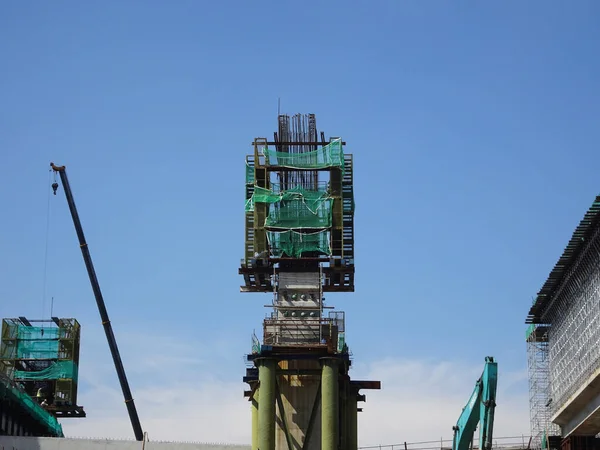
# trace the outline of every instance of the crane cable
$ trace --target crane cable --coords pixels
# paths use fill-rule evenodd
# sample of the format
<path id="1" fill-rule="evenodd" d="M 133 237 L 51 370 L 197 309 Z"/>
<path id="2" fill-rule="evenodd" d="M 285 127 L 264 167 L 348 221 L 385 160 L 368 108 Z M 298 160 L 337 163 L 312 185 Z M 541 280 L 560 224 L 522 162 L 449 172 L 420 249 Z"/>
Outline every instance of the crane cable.
<path id="1" fill-rule="evenodd" d="M 47 267 L 48 255 L 49 241 L 50 219 L 50 204 L 50 189 L 48 189 L 46 219 L 45 243 L 44 262 L 43 282 L 42 301 L 42 319 L 46 318 L 45 317 L 46 287 L 47 287 Z M 48 185 L 50 184 L 52 168 L 51 170 L 50 168 L 48 178 Z"/>

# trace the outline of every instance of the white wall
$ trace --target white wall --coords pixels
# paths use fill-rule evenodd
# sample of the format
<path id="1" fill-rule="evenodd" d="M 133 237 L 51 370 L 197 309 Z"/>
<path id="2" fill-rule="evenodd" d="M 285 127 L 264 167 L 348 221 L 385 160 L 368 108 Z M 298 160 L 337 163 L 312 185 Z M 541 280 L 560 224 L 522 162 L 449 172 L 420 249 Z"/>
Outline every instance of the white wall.
<path id="1" fill-rule="evenodd" d="M 0 450 L 103 450 L 107 449 L 112 450 L 138 450 L 142 449 L 147 450 L 250 450 L 250 446 L 218 444 L 214 444 L 163 442 L 142 442 L 122 440 L 96 439 L 49 438 L 25 437 L 0 436 Z"/>

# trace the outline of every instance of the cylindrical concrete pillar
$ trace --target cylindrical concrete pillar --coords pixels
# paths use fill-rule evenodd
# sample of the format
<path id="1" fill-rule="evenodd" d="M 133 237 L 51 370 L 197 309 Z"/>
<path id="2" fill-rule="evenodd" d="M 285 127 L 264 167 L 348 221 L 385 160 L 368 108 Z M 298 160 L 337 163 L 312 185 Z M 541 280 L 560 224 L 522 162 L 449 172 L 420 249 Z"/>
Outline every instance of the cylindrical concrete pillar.
<path id="1" fill-rule="evenodd" d="M 322 441 L 321 450 L 338 450 L 339 431 L 338 420 L 339 391 L 338 380 L 338 361 L 332 358 L 322 359 L 321 402 L 322 427 L 321 434 Z"/>
<path id="2" fill-rule="evenodd" d="M 259 389 L 256 389 L 254 393 L 253 397 L 251 401 L 252 421 L 252 450 L 258 450 L 258 432 L 259 414 L 258 410 L 259 400 Z"/>
<path id="3" fill-rule="evenodd" d="M 347 433 L 346 438 L 347 446 L 347 450 L 358 450 L 358 427 L 357 420 L 358 416 L 357 409 L 358 406 L 357 399 L 358 392 L 354 389 L 350 388 L 346 403 L 346 427 Z"/>
<path id="4" fill-rule="evenodd" d="M 257 361 L 259 372 L 259 380 L 260 400 L 258 404 L 258 450 L 275 450 L 275 425 L 276 421 L 275 406 L 276 368 L 276 360 L 264 358 Z"/>

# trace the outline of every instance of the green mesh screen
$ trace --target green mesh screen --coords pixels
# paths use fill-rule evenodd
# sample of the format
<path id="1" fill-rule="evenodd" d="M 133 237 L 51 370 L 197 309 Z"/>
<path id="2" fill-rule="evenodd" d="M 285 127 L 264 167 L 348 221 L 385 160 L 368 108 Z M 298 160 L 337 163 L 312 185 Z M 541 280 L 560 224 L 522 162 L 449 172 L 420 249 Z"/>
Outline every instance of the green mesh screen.
<path id="1" fill-rule="evenodd" d="M 271 206 L 265 222 L 266 227 L 274 228 L 297 229 L 310 229 L 327 228 L 331 227 L 332 219 L 331 211 L 332 207 L 332 199 L 326 199 L 321 202 L 314 211 L 306 202 L 297 200 L 278 203 Z"/>
<path id="2" fill-rule="evenodd" d="M 280 192 L 262 188 L 255 186 L 254 194 L 246 203 L 246 211 L 254 211 L 254 203 L 265 203 L 270 204 L 264 227 L 291 229 L 315 229 L 331 227 L 333 198 L 329 196 L 326 189 L 315 191 L 308 190 L 301 188 L 295 188 Z"/>
<path id="3" fill-rule="evenodd" d="M 328 194 L 327 189 L 317 190 L 316 191 L 303 189 L 299 187 L 281 191 L 278 190 L 279 186 L 275 186 L 271 189 L 266 189 L 255 185 L 253 195 L 250 202 L 246 202 L 246 211 L 252 211 L 255 203 L 267 203 L 271 204 L 283 201 L 288 201 L 297 200 L 306 203 L 308 208 L 315 211 L 323 201 L 331 198 Z"/>
<path id="4" fill-rule="evenodd" d="M 17 358 L 34 359 L 53 359 L 58 357 L 59 345 L 58 339 L 60 336 L 60 328 L 31 327 L 20 325 L 17 331 L 17 343 L 16 354 Z"/>
<path id="5" fill-rule="evenodd" d="M 284 256 L 297 258 L 308 252 L 313 253 L 313 252 L 326 255 L 331 255 L 330 240 L 330 231 L 323 231 L 309 234 L 296 232 L 291 230 L 281 232 L 275 231 L 267 231 L 266 234 L 273 257 L 282 257 Z"/>
<path id="6" fill-rule="evenodd" d="M 336 140 L 327 145 L 310 152 L 296 153 L 279 152 L 270 149 L 264 148 L 260 150 L 265 157 L 265 161 L 266 165 L 302 169 L 337 167 L 344 168 L 344 159 L 341 140 Z"/>
<path id="7" fill-rule="evenodd" d="M 43 408 L 27 394 L 18 388 L 15 383 L 3 376 L 0 379 L 0 397 L 5 397 L 10 399 L 21 405 L 32 418 L 46 427 L 51 435 L 59 437 L 64 437 L 61 425 L 58 422 L 56 418 Z"/>
<path id="8" fill-rule="evenodd" d="M 251 198 L 246 201 L 245 210 L 247 212 L 254 211 L 254 205 L 256 202 L 263 203 L 274 203 L 281 200 L 281 196 L 268 189 L 262 188 L 254 185 L 254 192 Z"/>
<path id="9" fill-rule="evenodd" d="M 38 371 L 26 371 L 14 370 L 14 380 L 41 380 L 64 379 L 70 379 L 77 380 L 78 373 L 76 364 L 72 361 L 58 361 L 51 364 L 48 368 Z"/>
<path id="10" fill-rule="evenodd" d="M 253 184 L 254 182 L 254 168 L 247 164 L 246 162 L 246 184 Z"/>

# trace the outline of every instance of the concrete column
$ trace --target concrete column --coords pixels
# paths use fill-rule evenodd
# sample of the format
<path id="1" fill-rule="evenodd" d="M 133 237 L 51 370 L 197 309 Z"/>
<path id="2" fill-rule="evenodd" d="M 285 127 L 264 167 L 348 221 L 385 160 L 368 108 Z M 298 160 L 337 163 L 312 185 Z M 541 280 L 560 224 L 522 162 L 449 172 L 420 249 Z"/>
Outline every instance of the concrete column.
<path id="1" fill-rule="evenodd" d="M 259 372 L 259 377 L 260 401 L 258 404 L 258 450 L 275 450 L 275 426 L 276 422 L 275 403 L 276 369 L 277 364 L 275 360 L 265 358 L 257 361 Z"/>
<path id="2" fill-rule="evenodd" d="M 357 420 L 358 416 L 357 409 L 357 398 L 358 392 L 354 389 L 350 388 L 349 391 L 346 404 L 347 409 L 346 413 L 347 445 L 347 450 L 358 450 L 358 429 Z"/>
<path id="3" fill-rule="evenodd" d="M 322 359 L 321 414 L 322 412 L 321 450 L 338 450 L 339 429 L 338 422 L 339 391 L 338 380 L 338 361 L 332 358 Z"/>
<path id="4" fill-rule="evenodd" d="M 253 398 L 251 401 L 252 421 L 252 450 L 258 450 L 258 433 L 259 413 L 258 409 L 259 401 L 259 393 L 260 389 L 256 389 L 254 393 Z"/>

